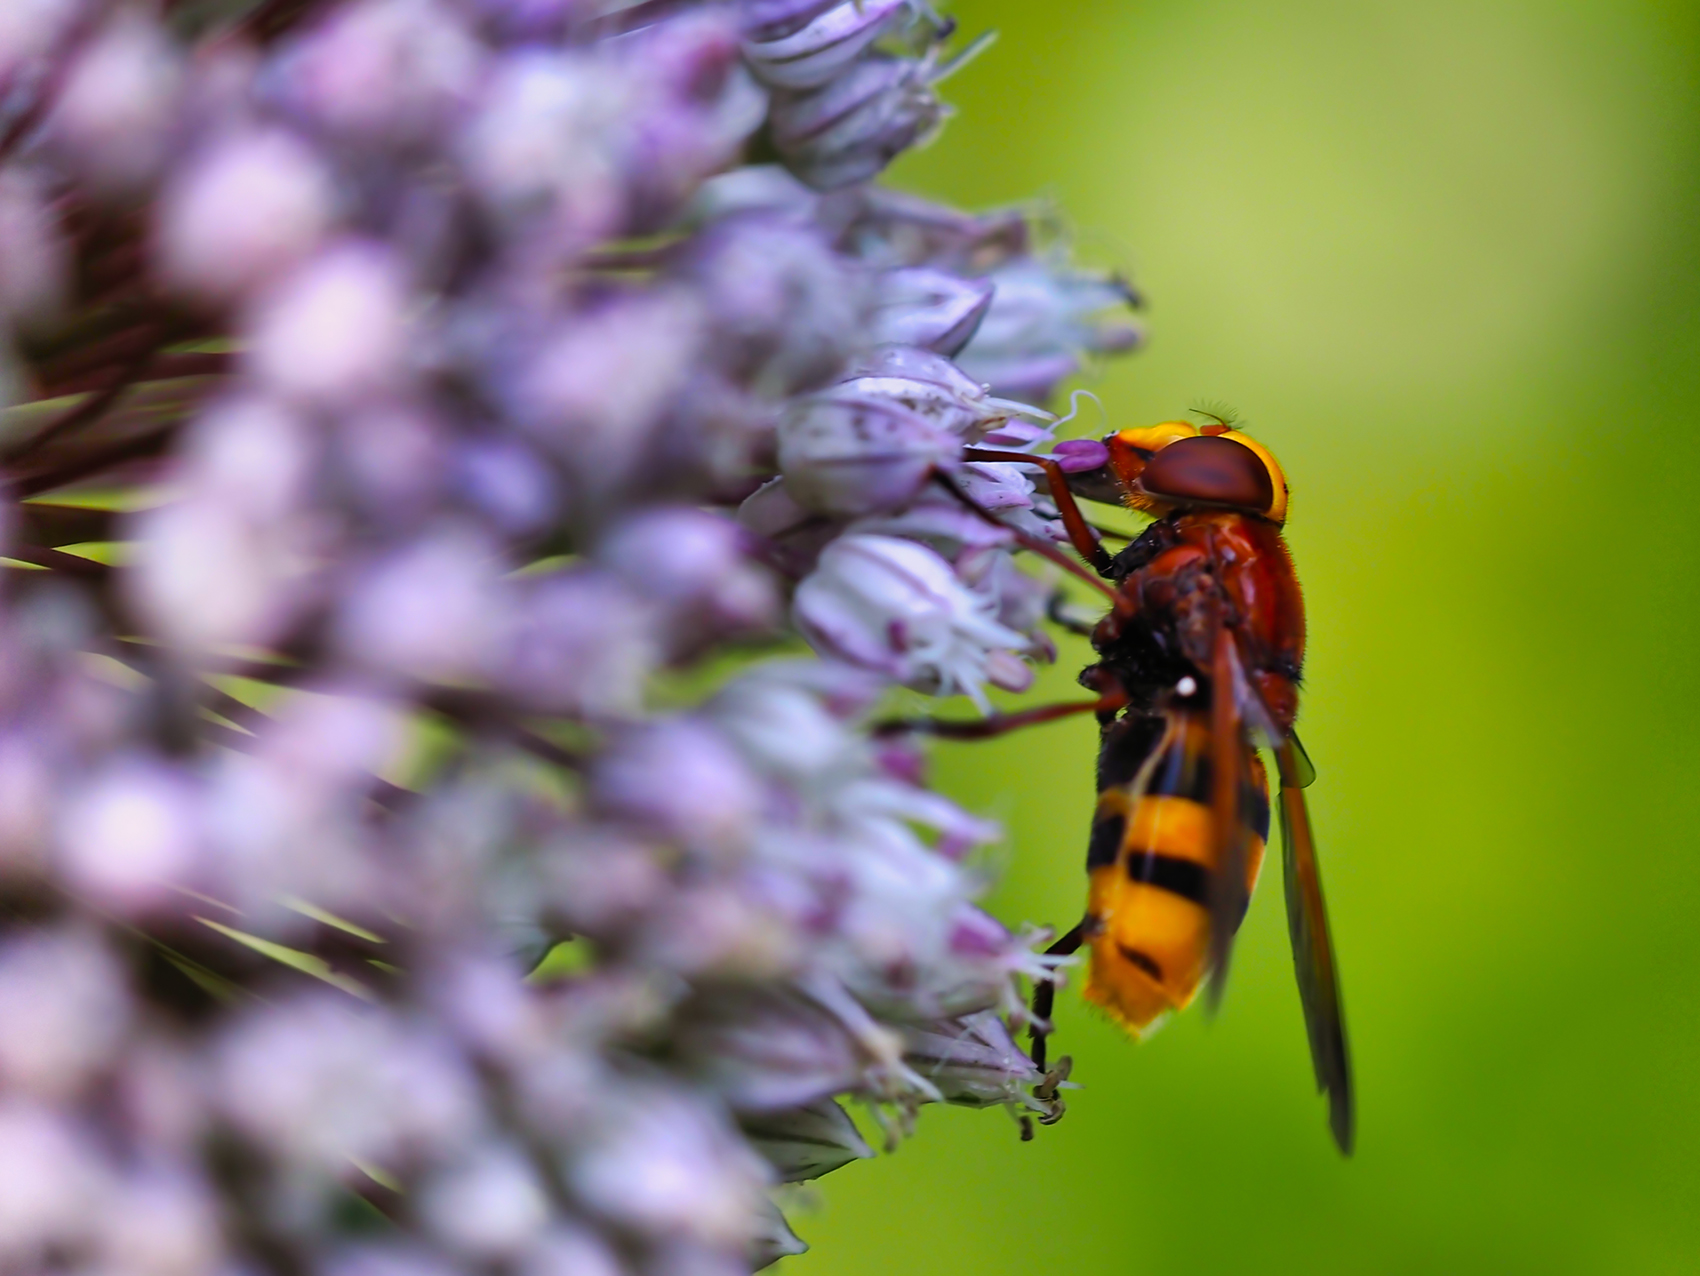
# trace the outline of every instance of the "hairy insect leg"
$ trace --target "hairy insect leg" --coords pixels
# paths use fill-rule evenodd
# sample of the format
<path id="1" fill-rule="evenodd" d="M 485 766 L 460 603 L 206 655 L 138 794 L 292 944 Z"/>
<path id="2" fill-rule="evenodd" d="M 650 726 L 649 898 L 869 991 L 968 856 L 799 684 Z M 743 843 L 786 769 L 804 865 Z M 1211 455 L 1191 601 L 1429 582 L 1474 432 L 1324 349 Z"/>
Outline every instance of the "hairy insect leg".
<path id="1" fill-rule="evenodd" d="M 953 721 L 928 718 L 906 719 L 889 719 L 873 725 L 873 735 L 888 736 L 910 733 L 927 734 L 946 739 L 969 740 L 991 739 L 1019 729 L 1086 713 L 1093 713 L 1099 716 L 1112 715 L 1129 703 L 1124 693 L 1117 692 L 1093 701 L 1062 702 L 1007 714 L 997 714 L 981 719 Z"/>
<path id="2" fill-rule="evenodd" d="M 1113 573 L 1113 558 L 1101 545 L 1067 485 L 1066 477 L 1058 464 L 1050 458 L 1023 453 L 991 449 L 967 448 L 963 453 L 965 460 L 981 462 L 1013 462 L 1038 466 L 1046 474 L 1051 494 L 1073 547 L 1101 576 L 1110 577 Z"/>

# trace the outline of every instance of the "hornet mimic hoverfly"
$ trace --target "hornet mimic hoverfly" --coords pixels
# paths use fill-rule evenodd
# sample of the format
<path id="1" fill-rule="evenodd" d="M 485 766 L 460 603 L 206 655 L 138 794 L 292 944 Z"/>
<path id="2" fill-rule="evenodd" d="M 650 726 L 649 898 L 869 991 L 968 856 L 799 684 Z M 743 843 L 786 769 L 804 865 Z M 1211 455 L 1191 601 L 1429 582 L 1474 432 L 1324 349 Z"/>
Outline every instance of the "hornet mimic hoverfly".
<path id="1" fill-rule="evenodd" d="M 1269 784 L 1258 748 L 1269 748 L 1276 760 L 1290 938 L 1318 1088 L 1329 1096 L 1331 1130 L 1342 1152 L 1351 1153 L 1354 1131 L 1352 1084 L 1336 969 L 1303 789 L 1315 776 L 1293 731 L 1305 635 L 1302 596 L 1282 534 L 1289 494 L 1281 466 L 1264 446 L 1220 418 L 1200 428 L 1184 421 L 1119 431 L 1103 440 L 1109 460 L 1097 470 L 1067 475 L 1050 457 L 968 448 L 964 460 L 1040 465 L 1074 549 L 1097 570 L 1095 578 L 1055 547 L 1021 536 L 1023 543 L 1092 583 L 1111 600 L 1110 611 L 1087 632 L 1099 657 L 1079 678 L 1098 700 L 1031 709 L 975 723 L 905 724 L 955 738 L 978 738 L 1079 712 L 1094 712 L 1101 726 L 1097 803 L 1087 848 L 1088 900 L 1083 918 L 1050 948 L 1052 955 L 1088 949 L 1087 997 L 1135 1035 L 1190 1003 L 1207 980 L 1207 1001 L 1219 997 L 1233 940 L 1258 875 L 1270 824 Z M 1075 502 L 1075 497 L 1120 503 L 1156 516 L 1144 532 L 1113 557 L 1102 547 Z M 1032 1057 L 1043 1073 L 1055 982 L 1040 982 L 1033 1004 Z M 1054 1102 L 1059 1074 L 1053 1070 L 1035 1094 Z M 988 520 L 947 477 L 939 481 Z"/>

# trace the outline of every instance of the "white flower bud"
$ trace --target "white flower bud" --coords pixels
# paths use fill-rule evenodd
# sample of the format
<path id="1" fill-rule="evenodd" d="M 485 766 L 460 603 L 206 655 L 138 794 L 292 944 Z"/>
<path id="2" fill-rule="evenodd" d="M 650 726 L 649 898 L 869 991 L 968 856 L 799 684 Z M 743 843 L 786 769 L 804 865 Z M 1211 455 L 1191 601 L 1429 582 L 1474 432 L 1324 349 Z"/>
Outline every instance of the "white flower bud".
<path id="1" fill-rule="evenodd" d="M 402 374 L 406 328 L 404 284 L 395 263 L 384 250 L 360 243 L 345 243 L 325 251 L 282 280 L 262 298 L 251 323 L 249 359 L 257 377 L 287 397 L 311 404 L 342 404 L 395 385 Z"/>
<path id="2" fill-rule="evenodd" d="M 13 1096 L 0 1103 L 0 1264 L 18 1271 L 41 1271 L 50 1267 L 49 1249 L 72 1249 L 99 1225 L 106 1202 L 107 1172 L 90 1141 L 61 1116 Z"/>
<path id="3" fill-rule="evenodd" d="M 952 356 L 974 336 L 993 301 L 994 286 L 983 280 L 965 280 L 943 271 L 920 268 L 887 271 L 880 280 L 879 303 L 871 319 L 873 338 L 880 343 L 916 347 Z"/>
<path id="4" fill-rule="evenodd" d="M 333 197 L 330 177 L 310 150 L 285 131 L 245 131 L 223 136 L 187 162 L 171 181 L 162 198 L 155 238 L 159 270 L 168 282 L 210 301 L 228 302 L 244 296 L 308 255 L 330 225 Z"/>
<path id="5" fill-rule="evenodd" d="M 588 568 L 558 572 L 514 582 L 515 621 L 494 674 L 503 687 L 528 706 L 544 712 L 579 712 L 594 716 L 631 714 L 640 706 L 645 677 L 660 663 L 662 653 L 652 629 L 650 607 L 606 572 Z"/>
<path id="6" fill-rule="evenodd" d="M 480 111 L 464 131 L 459 147 L 462 162 L 479 197 L 498 215 L 521 222 L 542 218 L 562 241 L 563 252 L 586 246 L 614 226 L 625 201 L 607 133 L 614 127 L 629 92 L 617 72 L 586 57 L 533 50 L 503 58 L 486 90 Z"/>
<path id="7" fill-rule="evenodd" d="M 954 463 L 962 446 L 959 437 L 889 399 L 855 396 L 834 390 L 799 401 L 788 410 L 778 429 L 779 461 L 789 495 L 805 507 L 823 513 L 851 515 L 898 508 L 913 499 L 937 468 Z"/>
<path id="8" fill-rule="evenodd" d="M 185 1173 L 166 1170 L 145 1170 L 119 1181 L 100 1222 L 100 1247 L 111 1268 L 140 1276 L 206 1276 L 217 1269 L 223 1257 L 219 1204 L 205 1183 Z"/>
<path id="9" fill-rule="evenodd" d="M 756 1234 L 766 1178 L 765 1168 L 707 1107 L 675 1091 L 648 1087 L 609 1101 L 603 1128 L 570 1167 L 570 1181 L 579 1198 L 598 1215 L 657 1239 L 674 1238 L 740 1251 Z"/>
<path id="10" fill-rule="evenodd" d="M 68 27 L 90 6 L 81 0 L 7 0 L 0 8 L 0 80 L 9 81 L 21 68 L 47 54 Z"/>
<path id="11" fill-rule="evenodd" d="M 471 95 L 481 68 L 482 48 L 466 29 L 454 7 L 429 0 L 365 0 L 333 10 L 328 19 L 289 52 L 280 68 L 286 98 L 294 107 L 332 133 L 359 141 L 403 143 L 429 139 Z"/>
<path id="12" fill-rule="evenodd" d="M 621 482 L 642 461 L 660 415 L 684 388 L 703 338 L 702 319 L 696 300 L 681 287 L 615 301 L 561 325 L 533 356 L 513 392 L 518 408 L 539 439 L 548 445 L 578 474 L 590 492 L 600 493 Z"/>
<path id="13" fill-rule="evenodd" d="M 307 993 L 273 1006 L 256 1007 L 229 1029 L 219 1047 L 214 1076 L 214 1099 L 220 1110 L 244 1132 L 287 1161 L 334 1174 L 342 1173 L 350 1158 L 381 1166 L 398 1166 L 410 1157 L 454 1147 L 469 1134 L 478 1110 L 475 1084 L 461 1061 L 441 1040 L 407 1027 L 386 1012 L 357 1004 L 343 993 Z"/>
<path id="14" fill-rule="evenodd" d="M 68 282 L 68 255 L 66 243 L 38 180 L 25 171 L 11 165 L 0 173 L 0 315 L 16 323 L 27 324 L 49 318 L 63 303 Z"/>
<path id="15" fill-rule="evenodd" d="M 863 1062 L 853 1041 L 833 1017 L 803 999 L 790 994 L 752 990 L 702 995 L 686 1009 L 675 1030 L 676 1047 L 685 1066 L 737 1111 L 771 1111 L 799 1107 L 856 1086 Z"/>
<path id="16" fill-rule="evenodd" d="M 150 180 L 165 160 L 182 81 L 181 57 L 175 44 L 154 21 L 133 8 L 121 8 L 78 54 L 57 96 L 47 124 L 50 139 L 97 188 L 124 193 Z"/>
<path id="17" fill-rule="evenodd" d="M 8 1027 L 0 1036 L 0 1085 L 22 1089 L 47 1098 L 73 1097 L 109 1060 L 128 1030 L 131 1009 L 121 967 L 95 935 L 62 931 L 27 934 L 0 947 L 0 1021 Z"/>
<path id="18" fill-rule="evenodd" d="M 521 1150 L 509 1144 L 481 1144 L 427 1180 L 420 1194 L 419 1211 L 432 1233 L 451 1249 L 472 1261 L 497 1261 L 521 1253 L 549 1222 L 550 1205 L 536 1170 Z"/>
<path id="19" fill-rule="evenodd" d="M 745 55 L 760 80 L 776 87 L 794 89 L 809 88 L 825 84 L 858 57 L 877 37 L 910 15 L 910 0 L 843 0 L 796 31 L 745 43 Z"/>
<path id="20" fill-rule="evenodd" d="M 1134 305 L 1134 295 L 1126 284 L 1113 278 L 1072 269 L 1058 261 L 1022 257 L 1001 267 L 987 277 L 997 290 L 979 329 L 958 357 L 966 373 L 990 384 L 994 393 L 1032 402 L 1045 402 L 1059 382 L 1079 369 L 1087 354 L 1128 350 L 1140 344 L 1142 329 L 1126 319 L 1104 317 L 1106 312 Z"/>
<path id="21" fill-rule="evenodd" d="M 315 459 L 313 445 L 300 419 L 269 399 L 241 399 L 213 406 L 190 429 L 180 499 L 144 513 L 137 520 L 136 570 L 130 582 L 139 611 L 155 634 L 198 653 L 235 644 L 262 644 L 274 638 L 295 612 L 314 546 L 314 527 L 301 508 Z"/>
<path id="22" fill-rule="evenodd" d="M 982 688 L 992 650 L 1024 651 L 1029 640 L 995 620 L 991 601 L 967 589 L 938 554 L 913 542 L 885 536 L 853 535 L 836 540 L 822 555 L 816 570 L 797 588 L 794 604 L 797 622 L 811 642 L 828 653 L 886 673 L 903 682 L 944 695 L 967 694 L 984 711 L 989 707 Z"/>
<path id="23" fill-rule="evenodd" d="M 536 1243 L 521 1261 L 517 1269 L 518 1276 L 623 1276 L 621 1265 L 605 1242 L 586 1228 L 557 1224 Z"/>
<path id="24" fill-rule="evenodd" d="M 432 682 L 461 682 L 477 678 L 490 668 L 505 627 L 506 596 L 498 579 L 501 566 L 494 546 L 472 530 L 445 526 L 373 563 L 346 597 L 335 627 L 340 648 L 367 670 Z"/>
<path id="25" fill-rule="evenodd" d="M 830 1098 L 798 1108 L 743 1116 L 740 1125 L 760 1153 L 769 1161 L 782 1181 L 793 1182 L 817 1178 L 855 1160 L 873 1157 L 871 1150 L 843 1108 Z"/>
<path id="26" fill-rule="evenodd" d="M 108 765 L 65 805 L 59 848 L 61 869 L 72 889 L 99 906 L 129 916 L 183 907 L 189 901 L 180 888 L 192 887 L 199 877 L 202 833 L 199 795 L 187 777 L 153 760 L 126 757 Z"/>
<path id="27" fill-rule="evenodd" d="M 636 819 L 658 832 L 718 855 L 731 854 L 746 841 L 759 815 L 763 796 L 758 782 L 724 738 L 706 723 L 686 718 L 674 718 L 620 732 L 596 763 L 594 778 L 595 799 L 603 809 Z"/>
<path id="28" fill-rule="evenodd" d="M 904 1060 L 938 1089 L 946 1102 L 975 1107 L 1025 1102 L 1024 1087 L 1037 1083 L 1042 1076 L 1016 1044 L 996 1012 L 986 1011 L 952 1020 L 903 1028 Z"/>

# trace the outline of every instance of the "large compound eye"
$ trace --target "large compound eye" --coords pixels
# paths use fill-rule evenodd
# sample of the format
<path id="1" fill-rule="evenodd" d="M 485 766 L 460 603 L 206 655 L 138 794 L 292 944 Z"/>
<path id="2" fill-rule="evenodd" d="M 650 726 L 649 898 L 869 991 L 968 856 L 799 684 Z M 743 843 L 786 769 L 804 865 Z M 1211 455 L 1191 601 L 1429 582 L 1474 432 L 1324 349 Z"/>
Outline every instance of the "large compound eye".
<path id="1" fill-rule="evenodd" d="M 1275 496 L 1273 481 L 1264 460 L 1250 448 L 1234 440 L 1221 437 L 1202 436 L 1177 440 L 1156 453 L 1146 464 L 1138 480 L 1140 488 L 1151 495 L 1179 502 L 1194 502 L 1260 513 L 1270 512 Z"/>

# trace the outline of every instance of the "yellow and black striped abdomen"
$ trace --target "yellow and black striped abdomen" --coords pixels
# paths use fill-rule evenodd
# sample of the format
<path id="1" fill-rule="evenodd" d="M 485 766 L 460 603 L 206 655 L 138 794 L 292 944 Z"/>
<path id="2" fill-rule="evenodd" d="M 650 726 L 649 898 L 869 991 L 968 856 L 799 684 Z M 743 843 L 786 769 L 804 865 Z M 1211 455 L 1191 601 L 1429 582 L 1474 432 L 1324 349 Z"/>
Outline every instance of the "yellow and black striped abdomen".
<path id="1" fill-rule="evenodd" d="M 1169 1010 L 1182 1008 L 1192 1000 L 1204 978 L 1209 947 L 1209 904 L 1216 861 L 1208 716 L 1197 712 L 1171 712 L 1142 761 L 1110 756 L 1113 749 L 1139 748 L 1139 724 L 1108 740 L 1088 857 L 1089 884 L 1088 919 L 1090 966 L 1085 995 L 1134 1032 L 1144 1031 Z M 1256 882 L 1268 831 L 1269 807 L 1267 777 L 1256 752 L 1243 745 L 1246 769 L 1237 809 L 1248 836 L 1246 894 Z"/>

